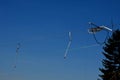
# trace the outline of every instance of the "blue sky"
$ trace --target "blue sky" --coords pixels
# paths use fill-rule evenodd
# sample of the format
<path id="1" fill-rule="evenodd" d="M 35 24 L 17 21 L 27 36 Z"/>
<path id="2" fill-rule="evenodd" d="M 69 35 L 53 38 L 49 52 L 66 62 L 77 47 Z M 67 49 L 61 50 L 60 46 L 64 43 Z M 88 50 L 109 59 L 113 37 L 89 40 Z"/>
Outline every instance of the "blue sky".
<path id="1" fill-rule="evenodd" d="M 102 46 L 98 46 L 86 48 L 83 47 L 91 45 L 96 44 L 95 40 L 94 40 L 92 35 L 87 32 L 87 30 L 89 27 L 88 22 L 90 21 L 95 23 L 99 25 L 106 25 L 110 27 L 110 22 L 112 17 L 114 21 L 115 26 L 116 25 L 120 23 L 120 4 L 119 6 L 120 1 L 118 0 L 62 0 L 43 0 L 45 1 L 39 0 L 6 0 L 2 1 L 2 0 L 0 2 L 0 37 L 1 35 L 0 44 L 0 80 L 96 80 L 97 78 L 100 73 L 98 68 L 102 67 L 101 61 L 103 58 L 102 53 L 101 55 L 102 50 Z M 68 43 L 68 32 L 71 31 L 72 33 L 73 40 L 66 60 L 63 59 L 64 53 Z M 15 71 L 12 66 L 14 64 L 15 60 L 16 50 L 16 46 L 19 41 L 21 44 L 21 49 L 20 47 L 17 63 L 17 67 Z M 105 32 L 97 34 L 97 39 L 101 41 L 104 41 L 105 35 L 106 37 Z M 118 29 L 118 26 L 113 27 Z"/>

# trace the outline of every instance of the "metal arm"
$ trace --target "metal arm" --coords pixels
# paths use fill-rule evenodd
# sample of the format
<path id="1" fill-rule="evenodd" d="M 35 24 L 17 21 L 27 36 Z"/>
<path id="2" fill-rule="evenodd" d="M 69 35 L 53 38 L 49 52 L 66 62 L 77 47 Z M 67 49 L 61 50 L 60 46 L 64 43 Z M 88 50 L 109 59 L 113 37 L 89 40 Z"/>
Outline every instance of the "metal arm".
<path id="1" fill-rule="evenodd" d="M 90 33 L 94 33 L 98 32 L 102 30 L 106 30 L 111 31 L 113 30 L 105 26 L 98 26 L 95 24 L 91 22 L 89 22 L 89 24 L 94 26 L 96 27 L 88 29 L 89 34 Z"/>
<path id="2" fill-rule="evenodd" d="M 99 27 L 99 26 L 91 22 L 88 22 L 89 24 L 95 26 L 95 27 Z"/>

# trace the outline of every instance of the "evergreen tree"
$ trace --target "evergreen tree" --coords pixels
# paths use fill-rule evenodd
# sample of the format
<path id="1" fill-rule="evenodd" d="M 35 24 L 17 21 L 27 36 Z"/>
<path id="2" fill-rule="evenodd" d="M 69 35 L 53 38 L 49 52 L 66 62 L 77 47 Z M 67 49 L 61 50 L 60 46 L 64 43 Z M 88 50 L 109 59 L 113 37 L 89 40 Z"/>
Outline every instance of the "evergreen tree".
<path id="1" fill-rule="evenodd" d="M 103 54 L 105 58 L 102 60 L 103 68 L 98 69 L 100 70 L 102 74 L 98 75 L 101 77 L 101 80 L 120 80 L 120 30 L 115 30 L 117 31 L 114 31 L 112 35 L 107 41 L 105 44 L 104 48 L 103 46 L 103 50 L 102 54 Z"/>

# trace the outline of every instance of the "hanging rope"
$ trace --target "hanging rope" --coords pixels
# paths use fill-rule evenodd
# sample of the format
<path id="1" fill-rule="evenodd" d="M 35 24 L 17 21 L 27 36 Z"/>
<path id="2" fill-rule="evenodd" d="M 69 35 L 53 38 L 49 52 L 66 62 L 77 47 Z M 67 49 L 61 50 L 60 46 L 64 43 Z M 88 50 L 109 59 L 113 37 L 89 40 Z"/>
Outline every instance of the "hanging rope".
<path id="1" fill-rule="evenodd" d="M 68 53 L 72 40 L 72 36 L 70 31 L 69 33 L 69 42 L 67 47 L 65 51 L 64 58 L 65 60 Z"/>

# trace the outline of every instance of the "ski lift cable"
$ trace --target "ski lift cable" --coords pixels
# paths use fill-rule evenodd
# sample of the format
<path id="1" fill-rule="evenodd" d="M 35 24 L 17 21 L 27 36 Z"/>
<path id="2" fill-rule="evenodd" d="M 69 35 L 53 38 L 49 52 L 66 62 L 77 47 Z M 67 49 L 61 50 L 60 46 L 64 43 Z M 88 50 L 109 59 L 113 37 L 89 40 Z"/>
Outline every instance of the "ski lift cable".
<path id="1" fill-rule="evenodd" d="M 71 48 L 70 51 L 73 50 L 83 49 L 95 47 L 100 46 L 99 44 L 88 44 L 90 45 L 85 45 L 75 48 Z"/>

